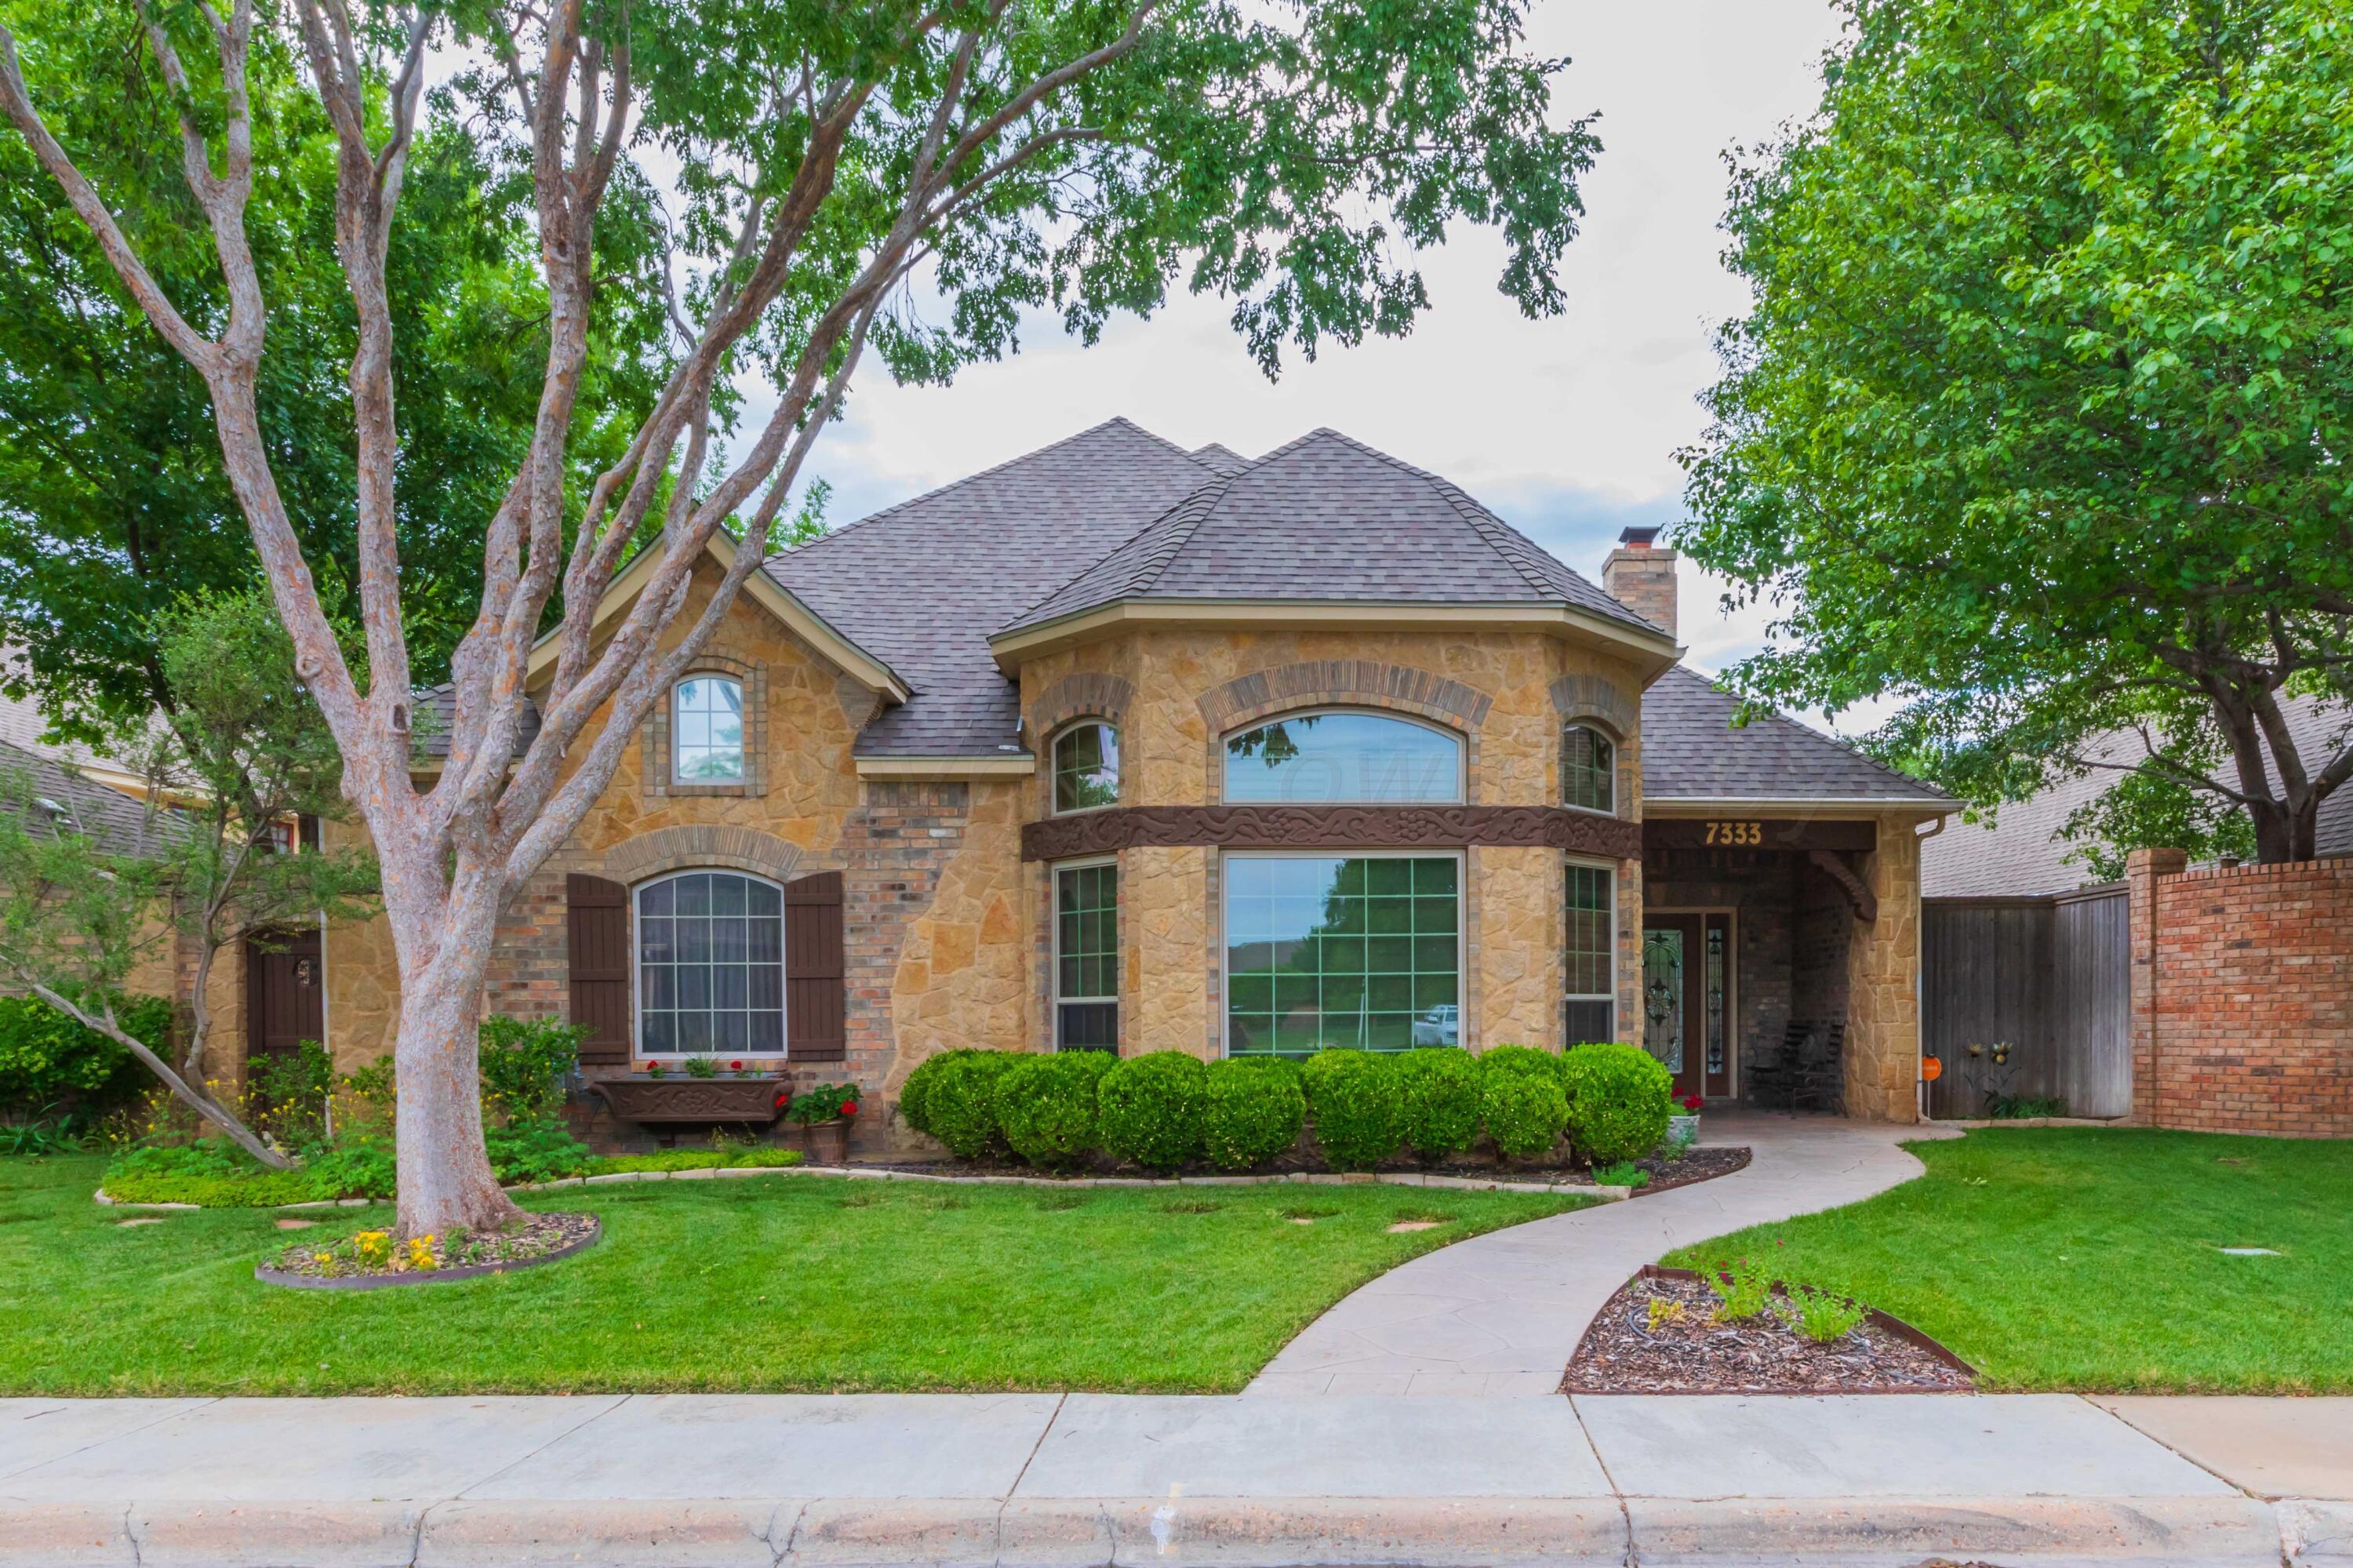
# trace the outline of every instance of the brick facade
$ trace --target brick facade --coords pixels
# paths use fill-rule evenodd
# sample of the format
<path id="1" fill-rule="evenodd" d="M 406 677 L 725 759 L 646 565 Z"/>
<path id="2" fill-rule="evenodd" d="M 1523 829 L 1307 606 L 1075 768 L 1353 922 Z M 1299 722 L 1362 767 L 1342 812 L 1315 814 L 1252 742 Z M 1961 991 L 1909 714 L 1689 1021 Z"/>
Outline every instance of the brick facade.
<path id="1" fill-rule="evenodd" d="M 2126 866 L 2131 929 L 2130 993 L 2135 1120 L 2168 1128 L 2311 1137 L 2353 1137 L 2353 862 L 2329 861 L 2185 872 L 2181 851 L 2135 851 Z"/>

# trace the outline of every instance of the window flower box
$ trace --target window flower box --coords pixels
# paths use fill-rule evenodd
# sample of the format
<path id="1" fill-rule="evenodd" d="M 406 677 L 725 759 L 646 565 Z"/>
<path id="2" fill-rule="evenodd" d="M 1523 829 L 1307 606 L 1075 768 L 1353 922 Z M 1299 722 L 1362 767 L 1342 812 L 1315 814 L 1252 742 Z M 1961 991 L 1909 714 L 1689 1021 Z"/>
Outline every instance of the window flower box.
<path id="1" fill-rule="evenodd" d="M 636 1076 L 601 1080 L 590 1086 L 592 1092 L 601 1095 L 617 1119 L 649 1125 L 732 1123 L 773 1124 L 782 1110 L 778 1097 L 785 1081 L 779 1076 L 731 1075 L 702 1078 L 668 1073 L 661 1077 Z"/>

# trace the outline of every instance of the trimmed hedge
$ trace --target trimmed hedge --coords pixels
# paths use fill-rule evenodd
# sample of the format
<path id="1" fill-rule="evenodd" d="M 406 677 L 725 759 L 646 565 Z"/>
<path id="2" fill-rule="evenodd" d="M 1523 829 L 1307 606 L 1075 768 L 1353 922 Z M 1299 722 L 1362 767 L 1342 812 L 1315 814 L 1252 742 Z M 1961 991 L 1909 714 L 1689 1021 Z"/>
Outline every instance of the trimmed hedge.
<path id="1" fill-rule="evenodd" d="M 1204 1146 L 1208 1071 L 1202 1060 L 1182 1051 L 1166 1050 L 1123 1059 L 1102 1076 L 1099 1093 L 1099 1118 L 1102 1146 L 1113 1158 L 1163 1172 L 1172 1171 L 1200 1157 Z"/>
<path id="2" fill-rule="evenodd" d="M 1403 1140 L 1427 1160 L 1439 1160 L 1469 1150 L 1479 1137 L 1482 1122 L 1481 1080 L 1476 1062 L 1467 1053 L 1457 1047 L 1413 1049 L 1394 1059 L 1400 1109 L 1400 1129 Z"/>
<path id="3" fill-rule="evenodd" d="M 1399 1083 L 1391 1057 L 1360 1051 L 1327 1049 L 1309 1058 L 1303 1070 L 1303 1081 L 1317 1141 L 1330 1165 L 1337 1171 L 1370 1171 L 1395 1154 L 1402 1138 Z"/>
<path id="4" fill-rule="evenodd" d="M 997 1113 L 997 1093 L 1006 1074 L 1031 1057 L 1027 1054 L 957 1049 L 927 1060 L 910 1075 L 909 1087 L 914 1087 L 918 1075 L 930 1075 L 918 1094 L 918 1112 L 909 1117 L 910 1124 L 939 1139 L 960 1158 L 976 1159 L 1005 1152 L 1008 1148 Z"/>
<path id="5" fill-rule="evenodd" d="M 1098 1101 L 1101 1080 L 1118 1060 L 1107 1052 L 1082 1050 L 1029 1056 L 1004 1073 L 997 1086 L 997 1123 L 1012 1150 L 1032 1164 L 1051 1169 L 1073 1165 L 1097 1147 L 1099 1120 Z"/>
<path id="6" fill-rule="evenodd" d="M 1498 1046 L 1480 1057 L 1481 1111 L 1487 1132 L 1500 1152 L 1512 1159 L 1532 1160 L 1554 1150 L 1568 1119 L 1570 1107 L 1550 1054 L 1526 1047 Z"/>
<path id="7" fill-rule="evenodd" d="M 1306 1104 L 1299 1067 L 1285 1059 L 1271 1057 L 1238 1057 L 1211 1062 L 1206 1068 L 1204 1125 L 1206 1151 L 1211 1162 L 1226 1171 L 1246 1171 L 1274 1158 L 1295 1144 L 1305 1120 Z"/>
<path id="8" fill-rule="evenodd" d="M 1672 1107 L 1672 1080 L 1665 1065 L 1641 1048 L 1622 1043 L 1598 1043 L 1577 1045 L 1564 1057 L 1561 1075 L 1569 1094 L 1568 1131 L 1577 1152 L 1591 1165 L 1612 1164 L 1650 1155 L 1664 1138 Z"/>
<path id="9" fill-rule="evenodd" d="M 898 1107 L 900 1113 L 909 1127 L 919 1132 L 934 1136 L 928 1112 L 931 1089 L 947 1069 L 947 1063 L 979 1053 L 973 1048 L 957 1048 L 935 1054 L 917 1065 L 911 1072 L 901 1090 Z"/>

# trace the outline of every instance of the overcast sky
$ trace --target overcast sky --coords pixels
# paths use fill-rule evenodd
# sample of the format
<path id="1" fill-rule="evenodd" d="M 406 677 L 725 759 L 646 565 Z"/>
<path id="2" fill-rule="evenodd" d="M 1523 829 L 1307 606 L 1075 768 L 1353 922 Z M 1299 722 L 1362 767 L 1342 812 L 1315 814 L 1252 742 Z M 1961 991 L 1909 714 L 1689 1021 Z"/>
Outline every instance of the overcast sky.
<path id="1" fill-rule="evenodd" d="M 1726 147 L 1757 142 L 1818 101 L 1818 62 L 1838 23 L 1822 0 L 1535 0 L 1530 42 L 1536 51 L 1573 58 L 1555 89 L 1557 121 L 1597 110 L 1603 151 L 1582 187 L 1588 217 L 1562 267 L 1569 308 L 1560 316 L 1531 323 L 1494 289 L 1502 249 L 1475 228 L 1420 258 L 1433 302 L 1410 338 L 1332 350 L 1268 383 L 1228 326 L 1223 304 L 1185 297 L 1151 321 L 1121 320 L 1091 350 L 1063 336 L 1050 318 L 1035 323 L 1015 359 L 966 370 L 948 389 L 896 387 L 870 357 L 843 420 L 813 454 L 813 469 L 836 486 L 829 516 L 836 525 L 1120 414 L 1189 448 L 1214 440 L 1254 457 L 1319 426 L 1334 427 L 1456 482 L 1590 577 L 1627 523 L 1669 523 L 1680 514 L 1681 474 L 1672 455 L 1704 427 L 1695 397 L 1715 376 L 1711 328 L 1743 309 L 1746 291 L 1719 266 Z M 1767 617 L 1758 609 L 1727 619 L 1718 609 L 1719 588 L 1684 563 L 1679 616 L 1692 662 L 1711 670 L 1757 647 Z"/>

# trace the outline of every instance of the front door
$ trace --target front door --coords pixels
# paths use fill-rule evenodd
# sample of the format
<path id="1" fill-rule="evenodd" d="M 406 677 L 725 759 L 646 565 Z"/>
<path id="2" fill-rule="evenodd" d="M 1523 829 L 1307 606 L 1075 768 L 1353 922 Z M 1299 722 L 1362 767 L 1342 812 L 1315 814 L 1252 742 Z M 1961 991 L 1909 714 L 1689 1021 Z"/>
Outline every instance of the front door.
<path id="1" fill-rule="evenodd" d="M 1704 921 L 1702 915 L 1646 915 L 1643 934 L 1643 1044 L 1672 1075 L 1675 1094 L 1702 1093 L 1706 1054 Z"/>
<path id="2" fill-rule="evenodd" d="M 320 932 L 314 929 L 282 932 L 265 941 L 248 942 L 247 953 L 248 992 L 247 1047 L 248 1084 L 252 1079 L 252 1067 L 266 1056 L 291 1057 L 301 1040 L 323 1041 L 323 979 Z"/>

